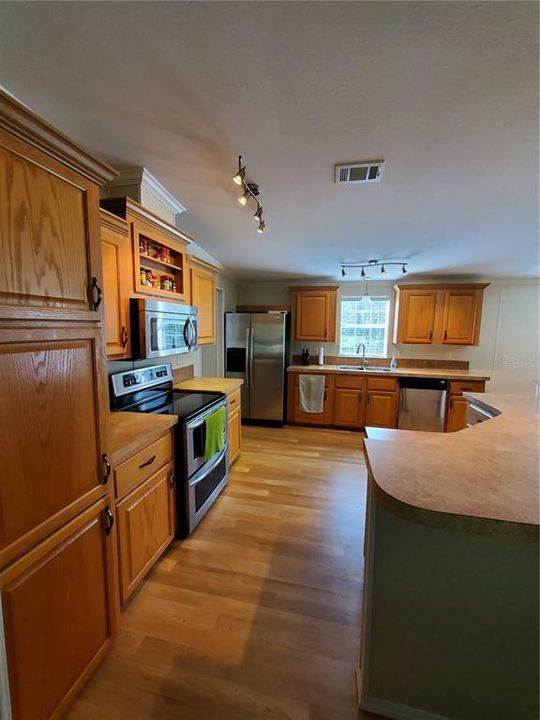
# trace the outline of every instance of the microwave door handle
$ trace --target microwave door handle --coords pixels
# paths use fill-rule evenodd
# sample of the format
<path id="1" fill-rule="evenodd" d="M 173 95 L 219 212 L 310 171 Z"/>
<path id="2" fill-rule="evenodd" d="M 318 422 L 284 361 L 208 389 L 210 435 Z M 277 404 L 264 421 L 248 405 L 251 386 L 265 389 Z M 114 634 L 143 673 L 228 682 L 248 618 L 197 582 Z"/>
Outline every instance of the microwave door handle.
<path id="1" fill-rule="evenodd" d="M 189 320 L 186 320 L 184 327 L 183 334 L 184 340 L 188 349 L 189 350 L 191 346 L 190 343 L 189 329 L 190 325 L 189 324 Z"/>
<path id="2" fill-rule="evenodd" d="M 191 346 L 194 347 L 197 345 L 197 334 L 195 324 L 192 318 L 189 318 L 189 322 L 191 330 Z"/>

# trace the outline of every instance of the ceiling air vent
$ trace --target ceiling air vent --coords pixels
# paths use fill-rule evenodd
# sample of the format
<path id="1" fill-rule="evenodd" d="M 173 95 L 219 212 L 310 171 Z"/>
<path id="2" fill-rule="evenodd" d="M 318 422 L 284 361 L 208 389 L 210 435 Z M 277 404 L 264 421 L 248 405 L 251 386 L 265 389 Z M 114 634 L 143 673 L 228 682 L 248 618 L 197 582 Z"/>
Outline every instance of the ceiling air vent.
<path id="1" fill-rule="evenodd" d="M 337 184 L 366 183 L 380 182 L 384 167 L 384 161 L 371 161 L 373 162 L 351 164 L 347 165 L 336 165 L 335 170 L 335 181 Z"/>

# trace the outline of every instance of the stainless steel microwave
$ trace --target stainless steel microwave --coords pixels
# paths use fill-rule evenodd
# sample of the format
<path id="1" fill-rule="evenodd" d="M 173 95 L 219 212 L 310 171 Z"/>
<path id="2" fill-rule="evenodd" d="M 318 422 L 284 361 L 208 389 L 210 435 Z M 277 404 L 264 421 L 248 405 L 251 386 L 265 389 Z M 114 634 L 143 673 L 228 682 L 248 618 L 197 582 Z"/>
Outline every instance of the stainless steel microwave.
<path id="1" fill-rule="evenodd" d="M 198 308 L 196 307 L 139 298 L 131 298 L 130 303 L 132 330 L 133 357 L 137 359 L 153 358 L 191 352 L 198 349 Z"/>

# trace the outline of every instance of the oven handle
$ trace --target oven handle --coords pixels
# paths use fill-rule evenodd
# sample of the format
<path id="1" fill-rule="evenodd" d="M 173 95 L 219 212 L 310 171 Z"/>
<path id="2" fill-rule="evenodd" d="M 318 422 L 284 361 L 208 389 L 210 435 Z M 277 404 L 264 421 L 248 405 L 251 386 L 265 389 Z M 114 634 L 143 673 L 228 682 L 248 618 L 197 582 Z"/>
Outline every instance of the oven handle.
<path id="1" fill-rule="evenodd" d="M 202 472 L 200 477 L 196 477 L 189 481 L 189 486 L 193 487 L 201 481 L 219 464 L 228 450 L 228 443 L 225 443 L 224 447 L 219 453 L 215 460 L 212 461 L 211 465 L 206 464 L 201 467 L 200 470 L 205 472 Z"/>

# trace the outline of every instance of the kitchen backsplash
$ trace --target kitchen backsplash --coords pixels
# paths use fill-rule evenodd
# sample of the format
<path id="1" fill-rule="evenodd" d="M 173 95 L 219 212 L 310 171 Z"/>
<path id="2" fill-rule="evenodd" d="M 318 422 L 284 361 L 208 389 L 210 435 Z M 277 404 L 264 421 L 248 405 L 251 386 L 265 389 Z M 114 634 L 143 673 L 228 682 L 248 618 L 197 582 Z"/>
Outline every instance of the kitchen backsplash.
<path id="1" fill-rule="evenodd" d="M 456 360 L 424 359 L 396 357 L 398 367 L 405 368 L 439 368 L 461 370 L 469 370 L 469 361 Z M 361 365 L 362 361 L 362 357 L 339 356 L 325 355 L 324 362 L 329 365 L 347 364 L 348 365 Z M 389 366 L 391 358 L 373 358 L 369 357 L 369 365 L 378 367 Z M 311 357 L 311 364 L 317 364 L 318 354 L 315 349 Z M 301 360 L 301 355 L 293 355 L 293 364 L 300 364 Z"/>

